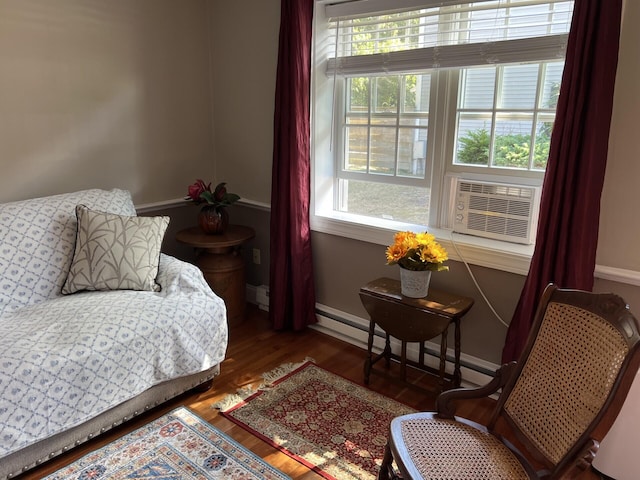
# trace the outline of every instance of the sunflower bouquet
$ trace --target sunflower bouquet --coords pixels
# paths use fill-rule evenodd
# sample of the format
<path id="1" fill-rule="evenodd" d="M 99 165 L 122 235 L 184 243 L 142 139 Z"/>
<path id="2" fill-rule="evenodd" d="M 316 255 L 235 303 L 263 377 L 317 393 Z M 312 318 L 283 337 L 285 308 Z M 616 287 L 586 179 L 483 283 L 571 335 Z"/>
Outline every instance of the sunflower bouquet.
<path id="1" fill-rule="evenodd" d="M 436 241 L 434 236 L 426 232 L 417 234 L 409 231 L 397 232 L 394 236 L 394 243 L 386 248 L 387 265 L 393 265 L 397 264 L 404 269 L 415 271 L 444 271 L 450 268 L 442 263 L 448 260 L 448 255 L 445 249 Z"/>

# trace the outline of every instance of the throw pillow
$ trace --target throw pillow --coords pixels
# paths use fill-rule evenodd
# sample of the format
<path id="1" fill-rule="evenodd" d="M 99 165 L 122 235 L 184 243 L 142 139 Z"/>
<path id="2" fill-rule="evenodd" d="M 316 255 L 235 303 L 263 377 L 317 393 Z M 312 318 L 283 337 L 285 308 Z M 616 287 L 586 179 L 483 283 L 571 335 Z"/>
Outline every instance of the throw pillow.
<path id="1" fill-rule="evenodd" d="M 169 217 L 148 217 L 124 216 L 92 210 L 83 205 L 78 205 L 76 209 L 77 227 L 75 250 L 70 269 L 62 290 L 62 295 L 88 290 L 136 290 L 159 291 L 160 287 L 155 280 L 157 275 L 162 242 L 169 223 Z"/>
<path id="2" fill-rule="evenodd" d="M 59 297 L 67 276 L 74 252 L 77 227 L 75 209 L 78 204 L 83 204 L 92 209 L 122 215 L 136 216 L 136 211 L 129 191 L 117 189 L 110 190 L 91 189 L 80 191 L 0 204 L 0 317 L 5 308 L 15 308 L 31 305 Z"/>

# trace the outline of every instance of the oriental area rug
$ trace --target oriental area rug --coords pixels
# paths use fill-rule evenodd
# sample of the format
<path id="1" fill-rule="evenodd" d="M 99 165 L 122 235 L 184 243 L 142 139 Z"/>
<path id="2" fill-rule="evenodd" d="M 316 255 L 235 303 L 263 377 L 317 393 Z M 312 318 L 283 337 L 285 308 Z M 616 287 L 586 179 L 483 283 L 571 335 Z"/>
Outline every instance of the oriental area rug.
<path id="1" fill-rule="evenodd" d="M 170 480 L 197 479 L 287 480 L 291 479 L 185 408 L 181 407 L 61 469 L 49 476 L 44 480 L 139 479 Z"/>
<path id="2" fill-rule="evenodd" d="M 223 415 L 329 480 L 374 480 L 377 476 L 384 452 L 390 421 L 396 416 L 416 411 L 412 408 L 379 394 L 323 369 L 310 362 L 306 362 L 299 366 L 292 365 L 264 375 L 266 383 L 254 393 L 242 392 L 213 406 L 220 409 Z"/>

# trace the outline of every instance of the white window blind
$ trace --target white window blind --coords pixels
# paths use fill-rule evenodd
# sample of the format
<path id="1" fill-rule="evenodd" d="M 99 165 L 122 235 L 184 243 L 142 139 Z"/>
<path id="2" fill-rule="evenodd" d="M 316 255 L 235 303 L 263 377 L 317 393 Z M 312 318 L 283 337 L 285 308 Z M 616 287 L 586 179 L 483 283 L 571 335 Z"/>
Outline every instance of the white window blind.
<path id="1" fill-rule="evenodd" d="M 378 0 L 358 0 L 325 6 L 335 44 L 327 49 L 336 53 L 327 63 L 327 75 L 352 76 L 501 64 L 545 61 L 564 58 L 573 8 L 573 0 L 483 0 L 472 2 L 457 0 L 397 0 L 393 2 Z M 383 11 L 385 7 L 394 6 L 393 10 Z"/>

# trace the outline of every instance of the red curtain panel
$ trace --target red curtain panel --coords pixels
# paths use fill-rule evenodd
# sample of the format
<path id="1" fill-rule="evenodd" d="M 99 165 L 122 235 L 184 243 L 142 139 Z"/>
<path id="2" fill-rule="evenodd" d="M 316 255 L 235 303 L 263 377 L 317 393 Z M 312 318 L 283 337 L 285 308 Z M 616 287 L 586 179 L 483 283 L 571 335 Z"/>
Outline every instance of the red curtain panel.
<path id="1" fill-rule="evenodd" d="M 310 95 L 313 0 L 282 0 L 275 101 L 274 132 L 270 232 L 270 258 L 269 315 L 273 328 L 300 330 L 318 321 L 315 314 L 315 291 L 309 219 L 310 189 Z"/>
<path id="2" fill-rule="evenodd" d="M 604 181 L 620 33 L 622 0 L 577 0 L 575 3 L 556 118 L 552 134 L 549 159 L 544 179 L 536 244 L 528 276 L 508 330 L 502 357 L 503 362 L 517 360 L 524 347 L 538 302 L 546 285 L 552 281 L 563 288 L 575 288 L 591 291 L 593 286 L 600 211 L 600 199 Z"/>

